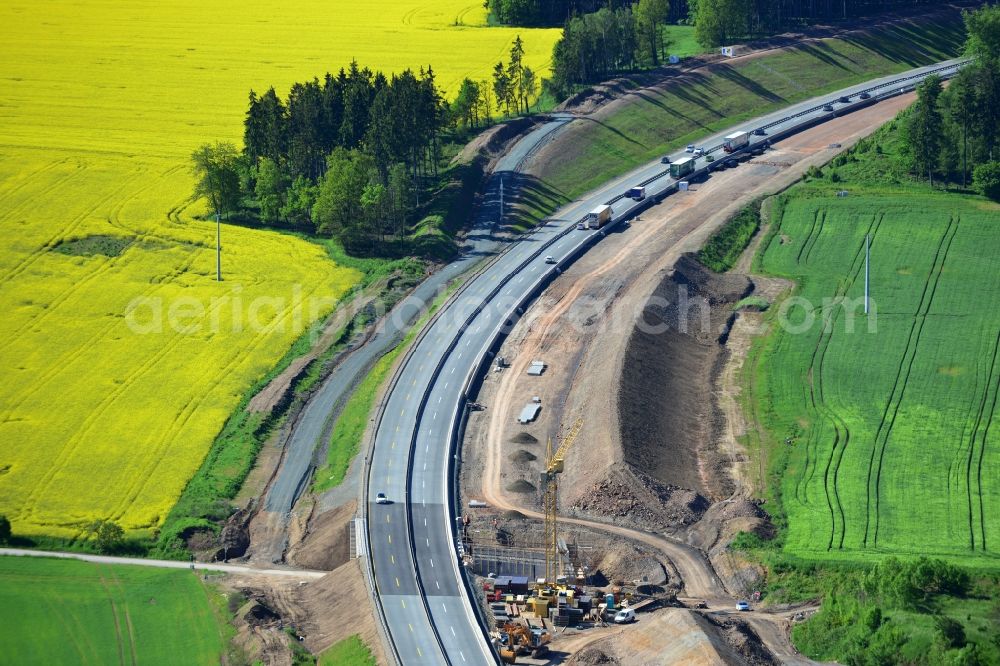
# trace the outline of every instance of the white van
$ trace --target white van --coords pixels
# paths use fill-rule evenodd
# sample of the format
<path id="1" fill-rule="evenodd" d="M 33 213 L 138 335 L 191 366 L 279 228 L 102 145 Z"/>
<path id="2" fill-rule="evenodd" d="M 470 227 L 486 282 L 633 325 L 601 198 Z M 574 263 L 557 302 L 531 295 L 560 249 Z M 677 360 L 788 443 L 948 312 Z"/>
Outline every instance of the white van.
<path id="1" fill-rule="evenodd" d="M 618 611 L 614 618 L 614 623 L 619 624 L 628 624 L 636 621 L 636 615 L 634 610 L 630 609 L 623 609 Z"/>

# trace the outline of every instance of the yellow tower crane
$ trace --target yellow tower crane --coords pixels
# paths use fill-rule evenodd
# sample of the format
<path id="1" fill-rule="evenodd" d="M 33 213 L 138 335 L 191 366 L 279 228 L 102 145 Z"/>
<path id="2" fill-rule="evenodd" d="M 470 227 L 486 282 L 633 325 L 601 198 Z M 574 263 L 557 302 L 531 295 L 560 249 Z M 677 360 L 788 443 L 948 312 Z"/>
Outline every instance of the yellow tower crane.
<path id="1" fill-rule="evenodd" d="M 542 477 L 544 487 L 543 496 L 545 515 L 546 580 L 550 583 L 554 583 L 558 573 L 559 559 L 557 525 L 557 511 L 558 487 L 557 476 L 563 472 L 565 457 L 580 431 L 582 424 L 582 417 L 574 423 L 569 432 L 562 440 L 557 450 L 553 454 L 551 437 L 547 443 L 547 465 Z"/>

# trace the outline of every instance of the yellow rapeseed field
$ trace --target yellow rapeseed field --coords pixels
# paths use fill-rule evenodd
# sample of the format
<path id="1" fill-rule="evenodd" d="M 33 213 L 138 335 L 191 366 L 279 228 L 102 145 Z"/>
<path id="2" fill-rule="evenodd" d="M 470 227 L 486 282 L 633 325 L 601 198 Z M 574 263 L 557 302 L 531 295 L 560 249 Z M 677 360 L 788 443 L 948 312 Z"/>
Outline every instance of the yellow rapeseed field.
<path id="1" fill-rule="evenodd" d="M 544 73 L 557 32 L 487 28 L 479 0 L 348 2 L 336 0 L 284 3 L 126 0 L 110 1 L 4 3 L 0 9 L 0 226 L 5 234 L 0 256 L 0 512 L 9 516 L 17 533 L 71 537 L 94 518 L 112 518 L 132 530 L 155 528 L 166 515 L 244 391 L 276 362 L 306 325 L 326 312 L 361 276 L 333 263 L 315 246 L 273 233 L 224 226 L 224 283 L 214 282 L 214 225 L 194 219 L 204 208 L 188 201 L 192 185 L 187 156 L 201 143 L 218 139 L 239 141 L 248 91 L 275 85 L 282 95 L 290 84 L 345 66 L 352 59 L 386 71 L 431 64 L 446 92 L 453 92 L 463 75 L 484 79 L 518 32 L 525 40 L 528 65 Z M 54 249 L 62 243 L 97 235 L 119 240 L 113 252 L 73 255 Z"/>

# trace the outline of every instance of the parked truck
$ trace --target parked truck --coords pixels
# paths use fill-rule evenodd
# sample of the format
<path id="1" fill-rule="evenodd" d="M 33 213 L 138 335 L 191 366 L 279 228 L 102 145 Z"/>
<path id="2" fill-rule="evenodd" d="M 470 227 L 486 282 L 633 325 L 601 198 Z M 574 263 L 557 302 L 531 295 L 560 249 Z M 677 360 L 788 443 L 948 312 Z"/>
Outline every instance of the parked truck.
<path id="1" fill-rule="evenodd" d="M 726 153 L 732 153 L 741 149 L 747 146 L 749 142 L 749 133 L 745 131 L 741 131 L 727 135 L 724 139 L 723 148 Z"/>
<path id="2" fill-rule="evenodd" d="M 612 210 L 611 205 L 601 205 L 588 214 L 586 219 L 589 229 L 598 229 L 602 227 L 611 220 Z"/>
<path id="3" fill-rule="evenodd" d="M 695 170 L 695 166 L 696 162 L 694 158 L 690 157 L 685 157 L 673 162 L 670 166 L 670 174 L 672 178 L 677 179 L 681 178 L 691 173 Z"/>

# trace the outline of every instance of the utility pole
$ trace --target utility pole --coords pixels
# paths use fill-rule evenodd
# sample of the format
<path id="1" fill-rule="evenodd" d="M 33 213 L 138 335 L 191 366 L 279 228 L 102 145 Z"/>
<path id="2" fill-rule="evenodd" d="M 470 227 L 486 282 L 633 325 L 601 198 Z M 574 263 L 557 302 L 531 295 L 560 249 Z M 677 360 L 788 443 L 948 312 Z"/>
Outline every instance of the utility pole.
<path id="1" fill-rule="evenodd" d="M 869 315 L 869 280 L 870 242 L 870 235 L 866 233 L 865 250 L 865 284 L 864 307 L 864 313 Z"/>
<path id="2" fill-rule="evenodd" d="M 218 210 L 216 212 L 217 232 L 216 237 L 217 253 L 217 282 L 222 282 L 221 269 L 221 229 L 220 214 Z"/>

